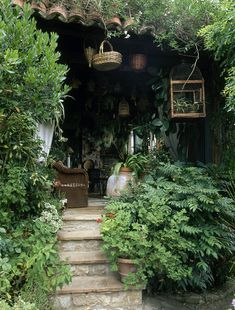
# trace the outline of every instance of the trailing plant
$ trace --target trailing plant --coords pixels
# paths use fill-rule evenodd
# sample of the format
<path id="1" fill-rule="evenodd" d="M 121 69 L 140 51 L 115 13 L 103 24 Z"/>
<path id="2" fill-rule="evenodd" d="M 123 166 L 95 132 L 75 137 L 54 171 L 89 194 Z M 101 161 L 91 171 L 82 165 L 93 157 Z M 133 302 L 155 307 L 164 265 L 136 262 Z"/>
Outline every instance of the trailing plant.
<path id="1" fill-rule="evenodd" d="M 129 154 L 124 161 L 116 163 L 115 168 L 114 166 L 113 172 L 115 175 L 119 174 L 121 167 L 130 168 L 137 177 L 139 177 L 141 173 L 143 173 L 146 166 L 148 162 L 149 158 L 147 155 L 142 155 L 141 153 L 137 153 L 135 154 Z"/>
<path id="2" fill-rule="evenodd" d="M 125 281 L 127 285 L 143 282 L 147 282 L 154 277 L 158 279 L 158 287 L 169 287 L 173 285 L 175 289 L 192 290 L 204 290 L 213 285 L 219 271 L 215 266 L 220 259 L 226 255 L 231 255 L 234 250 L 234 229 L 227 222 L 235 219 L 234 204 L 232 200 L 221 195 L 212 178 L 208 176 L 205 169 L 193 167 L 184 167 L 168 164 L 159 163 L 139 185 L 132 192 L 112 201 L 106 206 L 101 227 L 102 237 L 104 241 L 104 249 L 111 261 L 114 269 L 117 268 L 117 257 L 122 256 L 133 258 L 138 270 L 137 274 L 130 274 Z"/>

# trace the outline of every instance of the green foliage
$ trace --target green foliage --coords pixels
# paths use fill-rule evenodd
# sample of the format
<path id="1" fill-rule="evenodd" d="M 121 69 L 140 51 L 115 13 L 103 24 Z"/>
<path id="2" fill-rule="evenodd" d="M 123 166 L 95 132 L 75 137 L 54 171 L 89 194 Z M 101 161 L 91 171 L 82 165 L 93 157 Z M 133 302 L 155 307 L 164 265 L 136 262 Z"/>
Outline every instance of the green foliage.
<path id="1" fill-rule="evenodd" d="M 156 1 L 153 0 L 149 1 L 145 1 L 143 5 L 143 9 L 139 9 L 144 13 L 141 16 L 141 23 L 145 24 L 154 25 L 156 29 L 154 33 L 156 42 L 160 44 L 165 42 L 171 46 L 174 49 L 185 52 L 193 48 L 195 51 L 195 45 L 200 45 L 200 39 L 197 34 L 198 30 L 203 26 L 208 24 L 210 22 L 211 12 L 215 11 L 217 7 L 214 1 L 193 1 L 189 0 L 161 1 L 160 0 L 156 8 Z"/>
<path id="2" fill-rule="evenodd" d="M 235 44 L 235 32 L 234 28 L 235 20 L 235 5 L 233 0 L 220 0 L 220 9 L 213 16 L 213 22 L 205 27 L 200 31 L 200 35 L 204 38 L 206 48 L 213 52 L 215 59 L 220 61 L 223 69 L 226 80 L 225 88 L 224 93 L 227 99 L 226 104 L 226 109 L 229 111 L 235 112 L 235 58 L 234 54 Z"/>
<path id="3" fill-rule="evenodd" d="M 62 101 L 69 87 L 63 85 L 68 67 L 57 63 L 60 55 L 56 52 L 57 44 L 57 35 L 44 33 L 36 29 L 36 21 L 31 17 L 32 12 L 27 4 L 23 9 L 12 6 L 9 1 L 3 0 L 0 4 L 0 98 L 1 105 L 0 116 L 0 260 L 0 296 L 8 301 L 10 306 L 2 301 L 1 308 L 20 310 L 26 309 L 32 310 L 49 308 L 48 294 L 52 293 L 57 287 L 70 280 L 70 274 L 66 266 L 60 262 L 56 246 L 56 233 L 60 226 L 62 216 L 57 212 L 61 207 L 51 193 L 52 185 L 51 173 L 46 163 L 39 163 L 38 159 L 43 156 L 41 148 L 41 142 L 37 137 L 37 123 L 45 121 L 54 120 L 58 123 L 63 113 Z M 32 304 L 26 303 L 22 300 L 32 301 Z M 23 300 L 19 299 L 19 295 L 23 295 Z"/>
<path id="4" fill-rule="evenodd" d="M 35 294 L 47 294 L 53 292 L 57 287 L 69 282 L 71 277 L 66 266 L 61 263 L 57 252 L 56 243 L 56 233 L 61 225 L 61 220 L 55 206 L 45 202 L 45 209 L 38 218 L 21 221 L 19 225 L 15 225 L 7 230 L 2 227 L 0 231 L 0 256 L 1 264 L 0 271 L 1 279 L 0 294 L 6 298 L 14 297 L 21 293 L 26 294 L 27 291 L 31 292 L 37 288 Z M 31 300 L 35 302 L 33 294 Z M 38 302 L 40 307 L 40 300 Z"/>
<path id="5" fill-rule="evenodd" d="M 196 289 L 203 290 L 213 285 L 214 279 L 219 271 L 214 269 L 215 264 L 226 254 L 230 256 L 234 248 L 234 230 L 228 222 L 234 220 L 234 204 L 232 200 L 222 196 L 212 180 L 203 169 L 192 167 L 180 167 L 169 164 L 159 164 L 158 169 L 153 169 L 141 184 L 130 193 L 110 202 L 105 209 L 101 229 L 104 242 L 104 249 L 111 260 L 115 269 L 117 265 L 117 258 L 121 256 L 133 258 L 138 270 L 136 274 L 130 274 L 125 281 L 127 285 L 148 281 L 154 276 L 158 277 L 161 286 L 168 286 L 173 283 L 175 289 L 181 289 L 185 290 Z"/>
<path id="6" fill-rule="evenodd" d="M 0 300 L 0 309 L 3 310 L 39 310 L 35 305 L 34 303 L 25 302 L 22 298 L 19 298 L 16 303 L 12 306 L 9 305 L 6 301 L 2 300 Z"/>
<path id="7" fill-rule="evenodd" d="M 117 175 L 122 167 L 124 167 L 132 169 L 134 173 L 138 178 L 142 172 L 143 173 L 146 166 L 148 162 L 149 158 L 147 155 L 142 155 L 141 153 L 138 153 L 134 154 L 128 154 L 125 161 L 116 163 L 113 173 L 116 175 Z"/>
<path id="8" fill-rule="evenodd" d="M 0 5 L 0 44 L 1 48 L 0 59 L 0 93 L 1 109 L 4 109 L 4 113 L 9 113 L 19 107 L 20 111 L 31 111 L 35 120 L 44 121 L 55 119 L 58 121 L 63 112 L 63 107 L 62 102 L 64 97 L 68 90 L 68 87 L 62 84 L 65 79 L 65 75 L 67 71 L 67 67 L 58 63 L 60 55 L 56 50 L 57 46 L 57 34 L 50 34 L 37 30 L 35 21 L 31 16 L 32 12 L 28 4 L 22 10 L 17 7 L 13 7 L 9 1 L 3 0 Z"/>

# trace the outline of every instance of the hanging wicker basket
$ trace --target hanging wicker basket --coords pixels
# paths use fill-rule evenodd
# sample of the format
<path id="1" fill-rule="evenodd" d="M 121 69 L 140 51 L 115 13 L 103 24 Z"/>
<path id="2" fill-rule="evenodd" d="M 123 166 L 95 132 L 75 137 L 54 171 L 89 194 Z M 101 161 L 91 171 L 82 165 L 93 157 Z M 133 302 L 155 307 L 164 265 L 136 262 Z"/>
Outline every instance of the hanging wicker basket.
<path id="1" fill-rule="evenodd" d="M 122 61 L 122 56 L 119 52 L 113 51 L 113 47 L 110 43 L 109 41 L 105 40 L 101 43 L 99 50 L 99 53 L 93 56 L 93 60 L 92 63 L 94 68 L 100 71 L 106 71 L 113 70 L 117 68 L 121 65 Z M 104 49 L 104 44 L 106 44 L 109 46 L 110 50 L 110 51 L 105 52 Z"/>

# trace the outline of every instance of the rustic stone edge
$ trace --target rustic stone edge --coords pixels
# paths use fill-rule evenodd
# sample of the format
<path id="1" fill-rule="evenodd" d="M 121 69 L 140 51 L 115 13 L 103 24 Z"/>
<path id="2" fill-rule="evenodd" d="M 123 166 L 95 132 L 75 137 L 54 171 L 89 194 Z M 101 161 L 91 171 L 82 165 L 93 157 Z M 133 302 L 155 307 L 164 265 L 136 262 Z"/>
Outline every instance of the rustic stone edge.
<path id="1" fill-rule="evenodd" d="M 162 293 L 156 294 L 152 297 L 162 296 L 161 297 L 167 296 L 174 297 L 174 299 L 183 304 L 201 305 L 203 304 L 212 303 L 224 299 L 230 295 L 233 295 L 235 292 L 235 278 L 233 279 L 229 279 L 221 288 L 215 289 L 212 291 L 204 293 L 195 293 L 175 294 L 176 295 L 170 294 L 166 294 Z"/>

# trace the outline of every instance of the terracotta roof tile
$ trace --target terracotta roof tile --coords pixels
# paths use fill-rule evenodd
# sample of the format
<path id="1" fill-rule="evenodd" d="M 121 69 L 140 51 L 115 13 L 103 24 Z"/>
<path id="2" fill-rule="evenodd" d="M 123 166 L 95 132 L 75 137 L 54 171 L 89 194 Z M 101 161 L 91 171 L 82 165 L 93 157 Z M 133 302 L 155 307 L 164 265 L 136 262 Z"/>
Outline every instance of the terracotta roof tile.
<path id="1" fill-rule="evenodd" d="M 84 5 L 80 10 L 77 5 L 76 0 L 44 0 L 43 2 L 39 2 L 31 1 L 31 7 L 40 14 L 43 18 L 48 19 L 52 19 L 57 18 L 64 22 L 68 23 L 71 22 L 75 22 L 80 23 L 86 26 L 97 25 L 97 24 L 102 26 L 104 23 L 102 16 L 91 7 Z M 121 22 L 117 16 L 113 18 L 105 21 L 106 25 L 123 28 L 130 25 L 130 21 Z M 26 0 L 13 0 L 13 3 L 21 7 L 28 1 Z"/>

